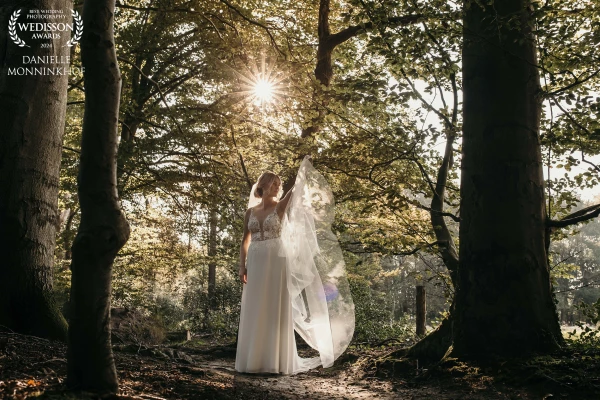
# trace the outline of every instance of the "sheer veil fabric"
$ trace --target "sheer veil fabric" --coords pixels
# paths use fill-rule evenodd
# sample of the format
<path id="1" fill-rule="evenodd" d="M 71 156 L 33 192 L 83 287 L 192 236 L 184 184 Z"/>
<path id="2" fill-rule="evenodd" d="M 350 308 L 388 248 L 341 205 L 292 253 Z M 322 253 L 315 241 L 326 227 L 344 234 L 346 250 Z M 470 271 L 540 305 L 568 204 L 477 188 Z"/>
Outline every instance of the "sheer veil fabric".
<path id="1" fill-rule="evenodd" d="M 310 346 L 319 352 L 319 357 L 308 359 L 298 358 L 294 369 L 296 373 L 321 365 L 325 368 L 332 366 L 334 361 L 346 350 L 353 336 L 355 325 L 355 317 L 354 306 L 347 279 L 345 265 L 337 237 L 331 230 L 335 205 L 333 195 L 327 182 L 313 166 L 306 156 L 299 169 L 291 197 L 282 221 L 279 255 L 286 258 L 286 279 L 292 305 L 292 315 L 294 328 Z M 253 195 L 255 187 L 251 191 L 248 207 L 252 207 L 259 203 Z"/>

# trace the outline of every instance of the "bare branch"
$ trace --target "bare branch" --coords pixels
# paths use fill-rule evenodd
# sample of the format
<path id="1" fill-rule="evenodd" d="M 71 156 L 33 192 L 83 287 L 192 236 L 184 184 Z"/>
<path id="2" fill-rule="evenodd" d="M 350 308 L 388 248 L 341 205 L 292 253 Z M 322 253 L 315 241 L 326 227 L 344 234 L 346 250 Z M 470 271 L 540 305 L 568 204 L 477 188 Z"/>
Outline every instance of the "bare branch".
<path id="1" fill-rule="evenodd" d="M 581 77 L 575 77 L 575 81 L 572 83 L 562 88 L 555 90 L 551 92 L 544 93 L 544 96 L 554 96 L 560 94 L 584 83 L 592 79 L 599 74 L 600 74 L 600 69 L 587 76 L 582 79 L 579 78 Z"/>
<path id="2" fill-rule="evenodd" d="M 251 189 L 253 185 L 251 180 L 249 177 L 245 164 L 242 154 L 240 153 L 236 142 L 235 135 L 233 127 L 231 129 L 231 134 L 233 143 L 240 160 L 241 166 L 247 183 L 249 187 L 249 189 Z"/>
<path id="3" fill-rule="evenodd" d="M 582 157 L 582 161 L 592 166 L 596 171 L 600 172 L 600 167 L 597 165 L 588 160 L 585 159 L 584 151 L 583 150 L 581 151 Z"/>
<path id="4" fill-rule="evenodd" d="M 371 21 L 357 25 L 348 27 L 337 33 L 329 36 L 329 44 L 332 48 L 362 33 L 364 33 L 376 27 Z M 424 14 L 416 14 L 410 15 L 390 18 L 380 22 L 388 27 L 404 26 L 420 22 L 424 18 Z"/>
<path id="5" fill-rule="evenodd" d="M 236 13 L 243 19 L 249 23 L 257 26 L 263 29 L 267 34 L 270 38 L 272 44 L 279 53 L 285 57 L 285 53 L 281 51 L 275 40 L 274 36 L 270 33 L 270 28 L 259 22 L 255 21 L 248 17 L 232 4 L 226 0 L 219 0 L 224 4 Z"/>
<path id="6" fill-rule="evenodd" d="M 428 103 L 422 95 L 416 88 L 406 72 L 402 67 L 400 71 L 402 75 L 409 85 L 414 93 L 425 107 L 427 109 L 435 113 L 441 120 L 445 122 L 446 126 L 450 129 L 454 129 L 454 126 L 447 116 L 434 107 L 429 103 Z M 391 45 L 390 47 L 388 43 L 388 47 L 392 50 Z"/>
<path id="7" fill-rule="evenodd" d="M 573 288 L 566 289 L 564 290 L 554 292 L 556 293 L 563 293 L 578 290 L 586 287 L 600 285 L 600 281 L 592 281 L 592 282 Z"/>
<path id="8" fill-rule="evenodd" d="M 560 220 L 556 220 L 548 219 L 546 223 L 548 227 L 561 228 L 576 224 L 580 222 L 586 221 L 599 216 L 600 214 L 600 203 L 592 206 L 588 207 L 568 215 Z"/>
<path id="9" fill-rule="evenodd" d="M 591 132 L 585 127 L 578 122 L 571 114 L 571 113 L 564 109 L 559 103 L 560 102 L 555 101 L 554 104 L 556 104 L 559 109 L 565 113 L 570 120 L 579 128 L 585 132 L 586 134 L 591 135 Z"/>
<path id="10" fill-rule="evenodd" d="M 383 253 L 391 255 L 402 256 L 414 255 L 421 250 L 432 247 L 440 243 L 436 242 L 430 243 L 425 243 L 418 246 L 410 250 L 402 252 L 391 252 L 387 249 L 379 246 L 368 244 L 367 246 L 364 242 L 358 241 L 354 242 L 348 242 L 344 243 L 346 250 L 354 254 L 375 253 Z M 362 246 L 363 249 L 359 251 L 346 247 L 347 246 Z"/>
<path id="11" fill-rule="evenodd" d="M 432 193 L 435 193 L 435 188 L 433 183 L 431 179 L 427 173 L 425 169 L 418 159 L 416 157 L 411 160 L 416 163 L 420 170 L 423 176 L 426 180 Z"/>

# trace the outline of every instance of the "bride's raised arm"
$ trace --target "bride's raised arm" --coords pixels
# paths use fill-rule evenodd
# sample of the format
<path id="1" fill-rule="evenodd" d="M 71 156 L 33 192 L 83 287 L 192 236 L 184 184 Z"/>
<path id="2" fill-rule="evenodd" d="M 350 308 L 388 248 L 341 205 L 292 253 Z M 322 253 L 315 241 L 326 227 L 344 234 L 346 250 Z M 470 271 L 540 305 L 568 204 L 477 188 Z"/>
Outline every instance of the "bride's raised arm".
<path id="1" fill-rule="evenodd" d="M 277 205 L 278 213 L 279 211 L 280 216 L 284 213 L 290 200 L 292 197 L 294 189 L 294 187 L 293 186 L 279 202 Z"/>
<path id="2" fill-rule="evenodd" d="M 294 190 L 296 186 L 297 185 L 294 185 L 279 202 L 277 206 L 280 216 L 284 213 L 288 206 L 289 202 L 293 195 Z M 304 160 L 312 161 L 312 160 L 311 156 L 307 155 L 304 158 Z"/>

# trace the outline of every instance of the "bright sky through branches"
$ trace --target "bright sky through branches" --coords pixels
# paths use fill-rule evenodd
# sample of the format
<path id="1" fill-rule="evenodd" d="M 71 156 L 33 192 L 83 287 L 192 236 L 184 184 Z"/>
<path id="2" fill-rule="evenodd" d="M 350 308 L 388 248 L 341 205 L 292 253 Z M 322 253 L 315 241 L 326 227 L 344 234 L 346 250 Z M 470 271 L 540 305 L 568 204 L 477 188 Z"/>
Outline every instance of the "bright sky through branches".
<path id="1" fill-rule="evenodd" d="M 566 174 L 572 179 L 578 174 L 583 173 L 591 169 L 584 162 L 574 166 L 569 170 L 555 166 L 560 162 L 558 161 L 550 167 L 550 179 L 561 178 Z M 437 90 L 432 94 L 426 93 L 425 89 L 428 83 L 420 80 L 415 80 L 414 83 L 416 89 L 423 97 L 426 102 L 438 110 L 443 108 L 443 103 Z M 597 187 L 581 187 L 574 190 L 580 196 L 583 201 L 592 201 L 599 196 Z M 424 122 L 420 123 L 423 128 L 431 124 L 441 131 L 443 127 L 440 121 L 433 112 L 425 112 Z M 444 136 L 440 136 L 432 148 L 439 154 L 439 158 L 442 159 L 446 140 Z M 408 106 L 415 110 L 420 109 L 426 109 L 421 101 L 417 99 L 409 99 Z M 586 159 L 597 165 L 600 164 L 600 156 L 586 156 Z M 460 160 L 457 156 L 454 161 L 459 163 L 458 178 L 454 183 L 458 188 L 460 185 Z M 550 108 L 548 102 L 544 102 L 543 106 L 547 115 L 550 115 Z M 544 165 L 543 170 L 544 178 L 549 179 L 548 175 L 549 171 L 547 165 Z M 554 119 L 558 118 L 563 112 L 555 107 L 554 112 Z M 399 82 L 392 77 L 387 84 L 389 88 Z M 444 91 L 445 98 L 452 99 L 452 92 Z M 455 149 L 462 144 L 462 138 L 458 138 L 455 143 Z M 462 103 L 462 91 L 458 91 L 458 102 Z M 566 108 L 571 110 L 572 106 L 562 104 Z M 593 93 L 595 97 L 599 94 Z"/>

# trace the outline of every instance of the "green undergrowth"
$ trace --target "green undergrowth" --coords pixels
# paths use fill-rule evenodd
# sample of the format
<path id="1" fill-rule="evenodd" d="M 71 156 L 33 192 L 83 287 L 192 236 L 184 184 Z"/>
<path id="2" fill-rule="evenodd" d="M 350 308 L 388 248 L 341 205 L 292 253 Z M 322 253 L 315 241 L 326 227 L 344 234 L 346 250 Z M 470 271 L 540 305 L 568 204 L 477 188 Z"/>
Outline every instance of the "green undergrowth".
<path id="1" fill-rule="evenodd" d="M 600 297 L 596 302 L 589 304 L 582 302 L 575 306 L 576 309 L 581 312 L 585 319 L 585 321 L 581 321 L 575 324 L 578 329 L 574 329 L 566 332 L 566 338 L 571 347 L 577 351 L 584 351 L 587 349 L 595 349 L 600 348 Z"/>

